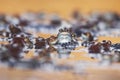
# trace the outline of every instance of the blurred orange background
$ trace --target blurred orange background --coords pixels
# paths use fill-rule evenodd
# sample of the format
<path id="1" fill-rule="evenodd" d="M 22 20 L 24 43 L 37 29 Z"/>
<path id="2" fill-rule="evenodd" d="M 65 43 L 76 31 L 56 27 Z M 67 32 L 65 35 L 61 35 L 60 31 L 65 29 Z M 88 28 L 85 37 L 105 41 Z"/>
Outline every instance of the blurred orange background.
<path id="1" fill-rule="evenodd" d="M 55 12 L 60 14 L 65 17 L 68 16 L 69 16 L 69 15 L 74 9 L 78 9 L 83 13 L 87 13 L 91 11 L 112 11 L 119 12 L 120 14 L 120 0 L 0 0 L 0 12 L 3 13 L 19 13 L 24 12 L 28 10 L 33 11 L 39 11 L 41 10 L 45 12 Z"/>

